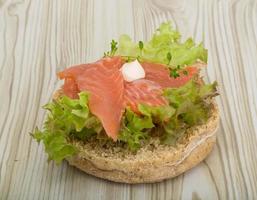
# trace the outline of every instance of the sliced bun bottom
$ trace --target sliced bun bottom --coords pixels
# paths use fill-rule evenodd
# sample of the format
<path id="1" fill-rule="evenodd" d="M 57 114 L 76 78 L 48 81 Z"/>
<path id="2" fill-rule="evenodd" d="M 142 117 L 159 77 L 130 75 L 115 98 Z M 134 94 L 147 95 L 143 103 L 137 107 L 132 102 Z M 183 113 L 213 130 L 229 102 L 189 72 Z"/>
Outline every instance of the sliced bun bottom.
<path id="1" fill-rule="evenodd" d="M 106 148 L 99 146 L 95 143 L 84 143 L 74 140 L 70 142 L 79 149 L 79 153 L 75 156 L 69 159 L 67 159 L 70 165 L 74 166 L 87 173 L 95 176 L 117 182 L 130 183 L 144 183 L 157 182 L 177 176 L 180 174 L 193 167 L 203 160 L 211 151 L 216 141 L 216 131 L 218 127 L 219 115 L 217 107 L 214 102 L 212 105 L 211 115 L 206 124 L 193 127 L 187 130 L 187 137 L 182 140 L 174 147 L 173 146 L 161 145 L 157 140 L 150 140 L 148 144 L 144 145 L 136 154 L 134 154 L 124 149 L 118 148 Z"/>

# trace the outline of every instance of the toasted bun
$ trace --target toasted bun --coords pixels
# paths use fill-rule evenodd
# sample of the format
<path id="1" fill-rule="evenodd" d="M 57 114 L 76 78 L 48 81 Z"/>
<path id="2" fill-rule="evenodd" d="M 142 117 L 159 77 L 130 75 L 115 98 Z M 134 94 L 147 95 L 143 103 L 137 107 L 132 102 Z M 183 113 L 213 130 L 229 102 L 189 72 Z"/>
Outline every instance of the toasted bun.
<path id="1" fill-rule="evenodd" d="M 219 117 L 219 113 L 216 105 L 213 101 L 212 106 L 211 115 L 206 124 L 193 127 L 187 130 L 187 136 L 177 143 L 176 147 L 163 145 L 156 139 L 151 140 L 146 144 L 135 154 L 132 153 L 120 147 L 108 148 L 97 145 L 97 142 L 89 142 L 85 144 L 77 140 L 69 141 L 79 149 L 79 153 L 74 157 L 67 159 L 70 165 L 74 166 L 89 174 L 102 178 L 117 182 L 130 183 L 144 183 L 157 182 L 177 176 L 180 174 L 193 167 L 203 160 L 211 151 L 216 141 L 216 131 L 218 127 Z M 54 96 L 54 98 L 58 97 L 61 93 L 57 92 Z"/>

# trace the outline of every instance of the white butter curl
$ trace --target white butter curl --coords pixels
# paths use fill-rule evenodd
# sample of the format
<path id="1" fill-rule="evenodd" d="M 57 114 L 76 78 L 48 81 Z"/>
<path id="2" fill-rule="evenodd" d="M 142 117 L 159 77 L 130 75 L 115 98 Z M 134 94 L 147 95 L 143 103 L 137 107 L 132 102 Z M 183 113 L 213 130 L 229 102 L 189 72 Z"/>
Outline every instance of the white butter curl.
<path id="1" fill-rule="evenodd" d="M 145 72 L 143 68 L 138 61 L 139 60 L 135 60 L 135 61 L 128 63 L 123 64 L 123 65 L 120 70 L 121 70 L 124 80 L 128 81 L 126 82 L 130 82 L 140 79 L 145 78 Z"/>

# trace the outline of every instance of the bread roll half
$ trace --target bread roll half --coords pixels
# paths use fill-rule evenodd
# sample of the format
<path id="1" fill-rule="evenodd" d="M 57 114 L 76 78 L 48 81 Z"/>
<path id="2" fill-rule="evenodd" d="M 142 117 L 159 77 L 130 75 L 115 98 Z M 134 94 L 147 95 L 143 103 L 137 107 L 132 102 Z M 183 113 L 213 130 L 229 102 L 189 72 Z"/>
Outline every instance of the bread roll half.
<path id="1" fill-rule="evenodd" d="M 71 158 L 67 159 L 70 165 L 74 166 L 87 173 L 102 178 L 117 182 L 130 183 L 134 184 L 137 183 L 146 183 L 157 182 L 177 176 L 193 167 L 203 160 L 211 151 L 216 141 L 216 131 L 218 127 L 219 117 L 219 113 L 216 105 L 213 101 L 211 115 L 206 124 L 193 127 L 187 130 L 186 137 L 179 141 L 176 147 L 160 144 L 159 140 L 152 139 L 146 144 L 135 154 L 123 148 L 116 147 L 114 148 L 108 148 L 97 145 L 97 141 L 84 143 L 76 140 L 69 141 L 79 149 L 79 153 Z"/>

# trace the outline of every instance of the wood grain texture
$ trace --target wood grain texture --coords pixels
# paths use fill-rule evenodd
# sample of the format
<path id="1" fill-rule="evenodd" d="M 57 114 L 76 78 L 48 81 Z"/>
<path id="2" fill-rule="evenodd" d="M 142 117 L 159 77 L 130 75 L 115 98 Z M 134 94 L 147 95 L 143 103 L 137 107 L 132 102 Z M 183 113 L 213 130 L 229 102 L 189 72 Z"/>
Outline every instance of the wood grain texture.
<path id="1" fill-rule="evenodd" d="M 34 0 L 0 0 L 0 199 L 102 199 L 108 200 L 119 199 L 235 199 L 257 199 L 257 63 L 257 1 L 245 0 L 238 1 L 232 0 L 123 0 L 84 0 L 57 0 L 53 1 L 49 0 L 40 1 Z M 212 154 L 203 162 L 195 168 L 174 179 L 155 184 L 130 185 L 113 183 L 95 178 L 85 174 L 65 163 L 59 166 L 46 162 L 47 157 L 42 146 L 31 140 L 29 134 L 37 125 L 41 126 L 45 115 L 41 106 L 50 100 L 52 94 L 60 85 L 55 73 L 70 65 L 92 61 L 98 58 L 108 47 L 109 41 L 123 33 L 127 33 L 137 40 L 143 40 L 149 38 L 155 29 L 162 21 L 171 20 L 182 33 L 184 39 L 190 35 L 199 42 L 203 41 L 205 46 L 209 51 L 209 61 L 206 73 L 209 81 L 218 80 L 220 95 L 217 99 L 221 113 L 221 124 L 218 135 L 218 142 Z"/>

